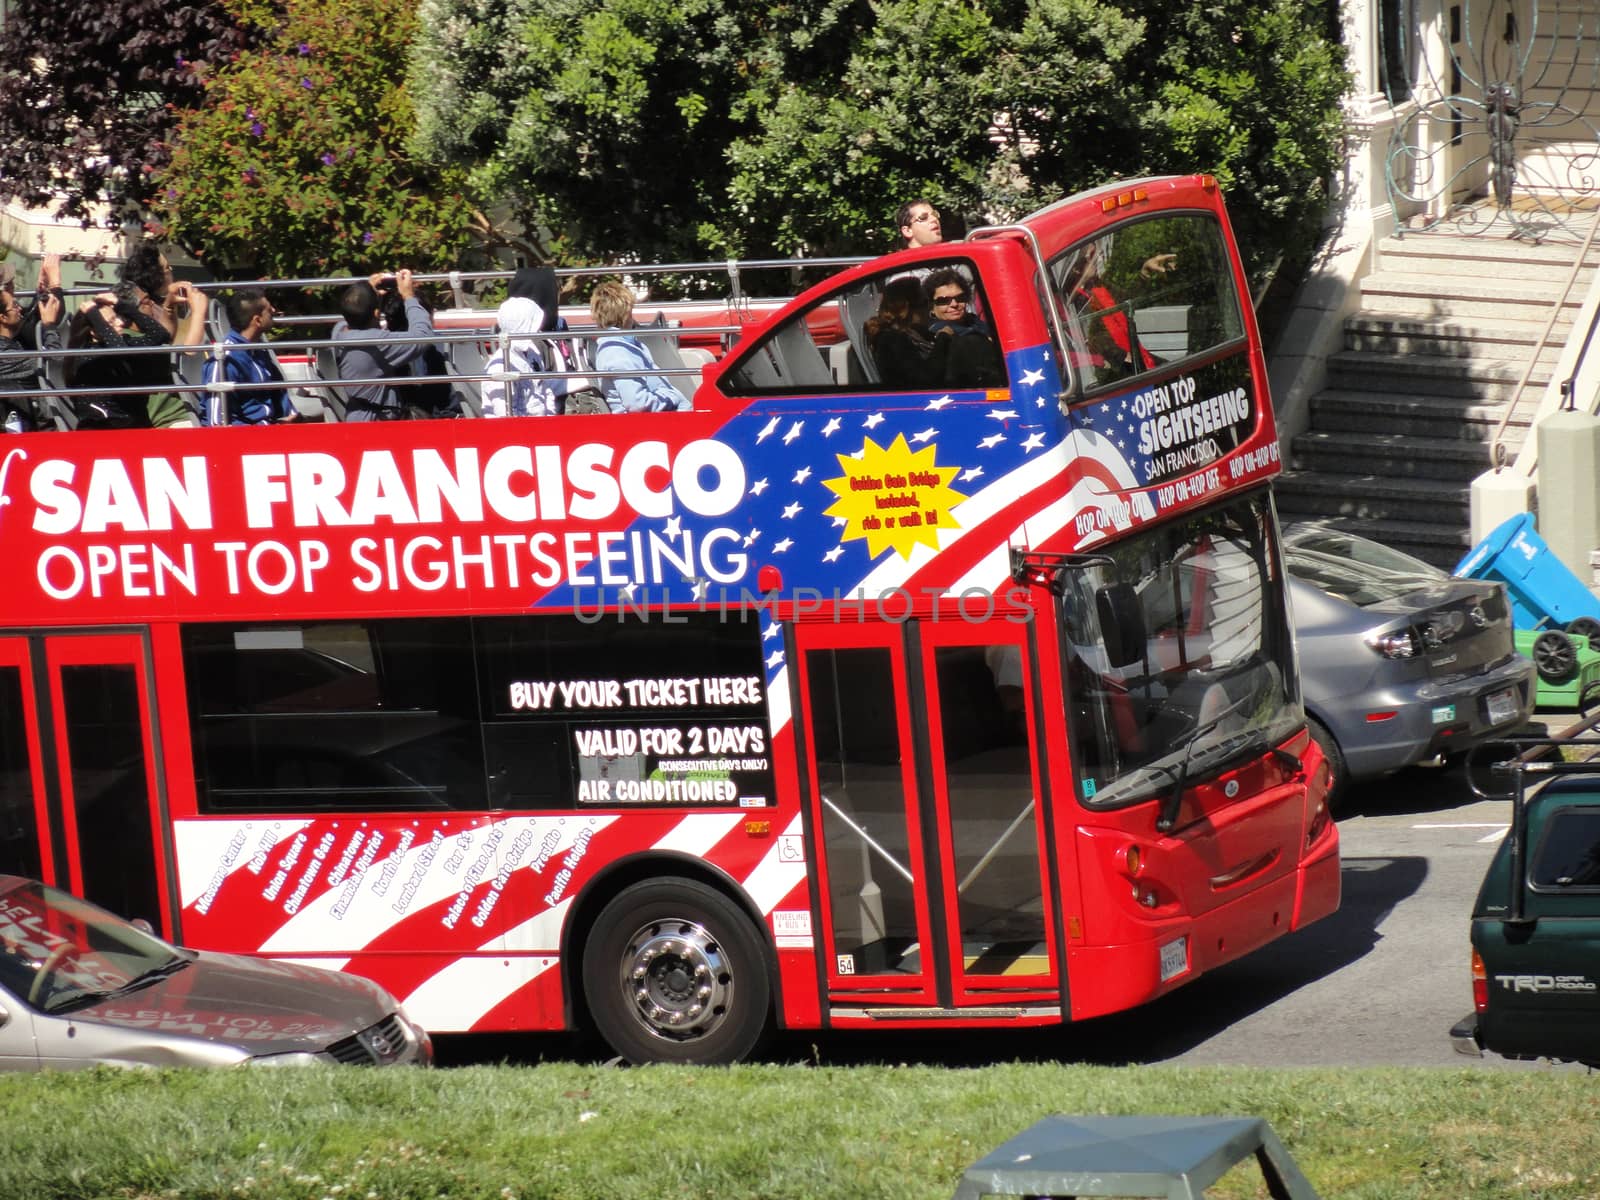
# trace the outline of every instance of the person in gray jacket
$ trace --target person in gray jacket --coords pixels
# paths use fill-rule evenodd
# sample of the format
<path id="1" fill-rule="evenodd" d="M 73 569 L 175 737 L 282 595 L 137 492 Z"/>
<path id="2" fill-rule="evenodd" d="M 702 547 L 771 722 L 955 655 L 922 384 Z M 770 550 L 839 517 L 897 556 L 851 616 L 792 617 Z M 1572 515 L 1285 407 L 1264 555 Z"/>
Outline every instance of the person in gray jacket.
<path id="1" fill-rule="evenodd" d="M 348 422 L 402 419 L 407 415 L 404 399 L 386 379 L 412 377 L 411 364 L 427 350 L 428 341 L 435 333 L 428 311 L 417 298 L 412 271 L 403 268 L 391 276 L 381 272 L 347 287 L 340 296 L 341 320 L 334 326 L 335 354 L 341 379 L 372 381 L 342 390 Z M 379 292 L 393 286 L 403 302 L 408 325 L 404 332 L 390 332 L 380 326 L 381 301 Z"/>
<path id="2" fill-rule="evenodd" d="M 38 297 L 33 304 L 24 307 L 15 290 L 14 277 L 8 273 L 0 277 L 0 393 L 37 389 L 39 359 L 21 356 L 27 350 L 60 350 L 61 344 L 58 329 L 63 307 L 59 282 L 58 259 L 54 255 L 46 257 L 40 272 Z M 7 433 L 30 432 L 42 424 L 32 397 L 0 395 L 0 431 Z"/>

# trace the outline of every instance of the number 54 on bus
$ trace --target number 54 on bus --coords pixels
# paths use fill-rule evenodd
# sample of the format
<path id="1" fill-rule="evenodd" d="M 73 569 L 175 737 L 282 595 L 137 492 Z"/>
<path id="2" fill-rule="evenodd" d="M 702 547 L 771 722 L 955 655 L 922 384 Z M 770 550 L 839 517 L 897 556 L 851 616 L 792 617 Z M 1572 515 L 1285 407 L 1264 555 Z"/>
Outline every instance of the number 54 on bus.
<path id="1" fill-rule="evenodd" d="M 1123 182 L 1066 199 L 1019 222 L 851 267 L 801 295 L 706 368 L 690 413 L 22 435 L 0 446 L 0 554 L 9 580 L 0 648 L 0 870 L 43 877 L 196 947 L 341 968 L 380 981 L 432 1032 L 593 1028 L 628 1060 L 727 1062 L 749 1055 L 773 1028 L 1016 1027 L 1081 1020 L 1143 1003 L 1335 910 L 1340 888 L 1338 837 L 1325 802 L 1327 772 L 1302 715 L 1270 484 L 1279 457 L 1259 338 L 1217 184 L 1205 176 Z"/>

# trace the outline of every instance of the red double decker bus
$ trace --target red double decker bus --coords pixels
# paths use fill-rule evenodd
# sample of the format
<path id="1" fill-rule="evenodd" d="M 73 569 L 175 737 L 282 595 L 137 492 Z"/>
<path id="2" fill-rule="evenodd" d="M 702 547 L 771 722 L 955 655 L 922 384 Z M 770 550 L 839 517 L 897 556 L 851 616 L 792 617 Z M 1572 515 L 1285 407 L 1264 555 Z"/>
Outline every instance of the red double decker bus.
<path id="1" fill-rule="evenodd" d="M 1017 224 L 858 265 L 801 295 L 705 370 L 691 413 L 21 435 L 0 445 L 0 554 L 9 580 L 0 648 L 0 868 L 58 883 L 192 946 L 341 968 L 379 980 L 431 1031 L 554 1030 L 590 1023 L 629 1060 L 734 1061 L 773 1027 L 1039 1026 L 1139 1005 L 1336 909 L 1341 880 L 1322 760 L 1304 727 L 1270 488 L 1279 457 L 1258 337 L 1215 181 L 1195 176 L 1117 185 L 1064 200 Z M 980 383 L 897 377 L 880 310 L 910 282 L 935 280 L 982 319 L 997 347 Z"/>

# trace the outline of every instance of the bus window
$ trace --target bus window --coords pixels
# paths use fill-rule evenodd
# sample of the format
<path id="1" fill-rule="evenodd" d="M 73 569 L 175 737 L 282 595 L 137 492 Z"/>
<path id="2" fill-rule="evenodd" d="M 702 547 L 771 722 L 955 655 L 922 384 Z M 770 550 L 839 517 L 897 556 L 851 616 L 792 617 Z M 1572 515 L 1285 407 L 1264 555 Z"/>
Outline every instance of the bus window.
<path id="1" fill-rule="evenodd" d="M 1088 389 L 1112 385 L 1209 351 L 1243 337 L 1244 329 L 1230 261 L 1218 224 L 1208 215 L 1183 213 L 1130 223 L 1075 247 L 1051 262 L 1052 282 L 1068 323 L 1072 363 Z"/>
<path id="2" fill-rule="evenodd" d="M 669 629 L 659 620 L 625 620 L 617 613 L 600 622 L 559 615 L 480 619 L 477 625 L 477 673 L 481 683 L 491 808 L 774 806 L 760 624 L 751 610 L 674 614 Z"/>
<path id="3" fill-rule="evenodd" d="M 1060 605 L 1067 641 L 1071 720 L 1081 798 L 1087 803 L 1109 804 L 1146 798 L 1170 784 L 1186 761 L 1185 773 L 1215 772 L 1228 760 L 1280 743 L 1302 725 L 1286 610 L 1272 572 L 1271 520 L 1265 496 L 1258 494 L 1212 512 L 1181 519 L 1106 548 L 1107 564 L 1066 572 Z"/>
<path id="4" fill-rule="evenodd" d="M 12 665 L 0 666 L 0 872 L 39 878 L 43 874 L 38 823 L 28 739 L 28 728 L 20 668 Z"/>
<path id="5" fill-rule="evenodd" d="M 813 303 L 741 353 L 739 361 L 721 380 L 730 395 L 784 394 L 809 395 L 842 392 L 1004 387 L 1008 381 L 993 315 L 973 264 L 965 259 L 933 262 L 912 272 L 901 270 L 855 281 Z M 873 338 L 889 311 L 912 312 L 927 353 L 927 374 L 907 373 L 899 355 L 891 358 Z M 931 309 L 926 284 L 938 295 L 940 278 L 954 271 L 956 278 L 944 291 L 961 296 L 960 305 Z M 946 321 L 953 326 L 944 345 L 927 325 Z"/>
<path id="6" fill-rule="evenodd" d="M 161 912 L 151 865 L 155 860 L 139 674 L 135 666 L 119 663 L 61 665 L 59 674 L 72 802 L 84 897 L 126 916 L 156 922 Z"/>
<path id="7" fill-rule="evenodd" d="M 960 937 L 965 972 L 970 975 L 1039 974 L 1045 967 L 1046 922 L 1038 850 L 1038 817 L 1028 744 L 1022 650 L 1017 644 L 939 647 L 934 650 L 940 718 L 940 742 L 947 793 Z"/>
<path id="8" fill-rule="evenodd" d="M 899 739 L 892 653 L 882 647 L 815 650 L 808 653 L 810 709 L 831 906 L 833 951 L 854 975 L 919 974 L 922 970 L 913 849 L 907 819 L 902 761 L 906 750 Z"/>
<path id="9" fill-rule="evenodd" d="M 199 805 L 202 812 L 370 811 L 485 807 L 481 736 L 474 695 L 470 623 L 464 617 L 314 624 L 284 627 L 186 626 L 182 634 Z"/>

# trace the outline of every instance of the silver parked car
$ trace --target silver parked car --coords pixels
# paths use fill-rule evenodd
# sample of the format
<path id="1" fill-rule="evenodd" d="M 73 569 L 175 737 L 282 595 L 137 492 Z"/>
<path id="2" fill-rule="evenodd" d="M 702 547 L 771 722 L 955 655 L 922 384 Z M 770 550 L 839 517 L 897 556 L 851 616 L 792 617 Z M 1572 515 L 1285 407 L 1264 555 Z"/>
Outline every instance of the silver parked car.
<path id="1" fill-rule="evenodd" d="M 1285 524 L 1283 538 L 1304 704 L 1312 734 L 1325 753 L 1334 777 L 1333 796 L 1348 781 L 1374 777 L 1443 755 L 1453 755 L 1524 724 L 1534 710 L 1535 666 L 1514 649 L 1512 617 L 1501 583 L 1455 578 L 1432 566 L 1370 540 L 1315 521 Z"/>
<path id="2" fill-rule="evenodd" d="M 432 1043 L 382 987 L 359 976 L 316 968 L 179 948 L 88 902 L 30 879 L 0 874 L 0 1070 L 70 1069 L 101 1064 L 140 1066 L 308 1065 L 318 1063 L 362 1065 L 426 1064 L 432 1061 Z"/>

